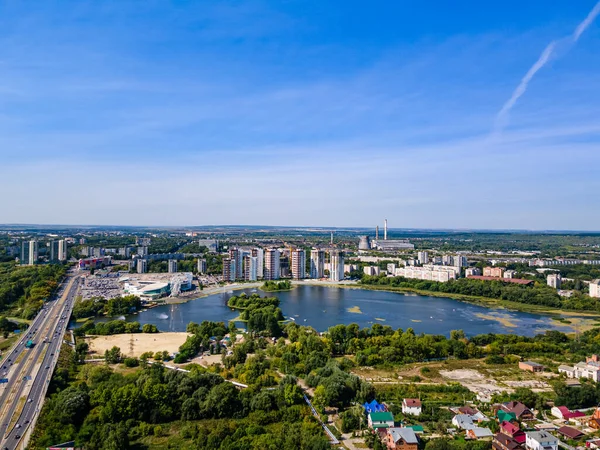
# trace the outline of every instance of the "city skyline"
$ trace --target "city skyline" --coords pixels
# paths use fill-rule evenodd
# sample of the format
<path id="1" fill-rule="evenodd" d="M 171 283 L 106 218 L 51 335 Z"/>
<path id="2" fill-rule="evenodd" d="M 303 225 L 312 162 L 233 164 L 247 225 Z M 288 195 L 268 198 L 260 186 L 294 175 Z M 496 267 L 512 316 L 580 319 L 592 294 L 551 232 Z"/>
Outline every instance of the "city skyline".
<path id="1" fill-rule="evenodd" d="M 600 187 L 598 142 L 600 128 L 594 120 L 600 111 L 596 49 L 600 43 L 596 0 L 557 5 L 544 2 L 485 4 L 467 1 L 453 6 L 347 2 L 343 9 L 315 3 L 242 2 L 234 4 L 173 6 L 110 2 L 101 7 L 64 1 L 30 8 L 18 3 L 1 5 L 0 24 L 0 144 L 3 172 L 0 223 L 178 226 L 231 224 L 370 228 L 387 217 L 392 229 L 597 230 L 600 216 L 593 197 Z"/>

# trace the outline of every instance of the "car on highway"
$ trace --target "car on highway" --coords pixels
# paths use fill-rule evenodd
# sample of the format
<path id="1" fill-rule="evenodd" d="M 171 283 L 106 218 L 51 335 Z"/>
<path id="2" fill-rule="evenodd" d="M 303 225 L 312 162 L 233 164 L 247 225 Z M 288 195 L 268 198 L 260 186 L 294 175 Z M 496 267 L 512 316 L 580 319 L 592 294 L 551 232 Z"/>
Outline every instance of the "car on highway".
<path id="1" fill-rule="evenodd" d="M 17 423 L 15 427 L 17 428 L 17 429 L 21 427 L 21 425 Z"/>
<path id="2" fill-rule="evenodd" d="M 21 437 L 18 433 L 16 436 L 15 434 L 15 439 L 20 439 Z"/>
<path id="3" fill-rule="evenodd" d="M 45 369 L 49 369 L 50 367 L 51 366 L 46 366 Z"/>

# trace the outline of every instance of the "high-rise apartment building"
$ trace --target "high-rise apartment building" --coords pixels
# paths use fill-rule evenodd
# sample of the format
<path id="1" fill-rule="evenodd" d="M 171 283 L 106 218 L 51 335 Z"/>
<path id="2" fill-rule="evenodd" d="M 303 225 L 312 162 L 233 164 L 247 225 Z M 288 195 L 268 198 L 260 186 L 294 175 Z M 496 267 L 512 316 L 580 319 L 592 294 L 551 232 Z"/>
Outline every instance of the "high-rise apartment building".
<path id="1" fill-rule="evenodd" d="M 276 280 L 280 278 L 280 254 L 279 250 L 275 249 L 267 249 L 265 252 L 265 260 L 264 275 L 264 279 L 269 280 Z"/>
<path id="2" fill-rule="evenodd" d="M 48 245 L 49 247 L 49 261 L 52 262 L 58 262 L 58 257 L 59 241 L 53 240 L 51 240 Z"/>
<path id="3" fill-rule="evenodd" d="M 197 270 L 199 274 L 205 274 L 207 271 L 207 264 L 206 259 L 200 259 L 199 257 L 197 264 Z"/>
<path id="4" fill-rule="evenodd" d="M 304 279 L 306 276 L 306 252 L 302 249 L 294 249 L 291 253 L 291 270 L 292 278 L 297 280 L 300 279 Z"/>
<path id="5" fill-rule="evenodd" d="M 168 263 L 168 273 L 177 273 L 178 269 L 178 265 L 177 260 L 169 260 Z"/>
<path id="6" fill-rule="evenodd" d="M 549 274 L 547 277 L 547 285 L 551 287 L 556 289 L 560 289 L 562 280 L 560 273 L 552 273 L 554 274 Z"/>
<path id="7" fill-rule="evenodd" d="M 228 258 L 224 258 L 223 261 L 223 270 L 222 268 L 223 281 L 235 281 L 236 277 L 236 263 L 235 259 Z"/>
<path id="8" fill-rule="evenodd" d="M 258 257 L 254 256 L 246 255 L 244 257 L 244 280 L 249 281 L 257 281 L 258 263 Z"/>
<path id="9" fill-rule="evenodd" d="M 333 248 L 330 252 L 330 281 L 342 281 L 344 278 L 344 253 L 341 251 Z"/>
<path id="10" fill-rule="evenodd" d="M 31 240 L 22 243 L 20 263 L 24 265 L 33 265 L 37 263 L 38 257 L 38 244 L 37 240 Z"/>
<path id="11" fill-rule="evenodd" d="M 137 262 L 137 272 L 138 274 L 142 274 L 147 272 L 147 260 L 143 259 L 138 259 Z"/>
<path id="12" fill-rule="evenodd" d="M 427 251 L 420 251 L 419 253 L 418 251 L 418 256 L 417 258 L 420 264 L 424 265 L 429 263 L 429 256 Z"/>
<path id="13" fill-rule="evenodd" d="M 137 249 L 137 254 L 141 257 L 149 256 L 148 255 L 148 247 L 146 246 L 139 246 Z"/>
<path id="14" fill-rule="evenodd" d="M 443 255 L 442 258 L 442 263 L 443 265 L 452 266 L 454 265 L 454 260 L 453 256 L 449 255 Z"/>
<path id="15" fill-rule="evenodd" d="M 592 297 L 596 298 L 600 298 L 600 280 L 596 278 L 596 280 L 590 282 L 589 287 L 589 296 Z"/>
<path id="16" fill-rule="evenodd" d="M 466 257 L 461 255 L 457 255 L 453 257 L 453 266 L 460 268 L 465 267 L 468 265 L 468 262 Z"/>
<path id="17" fill-rule="evenodd" d="M 324 273 L 325 253 L 322 249 L 311 249 L 310 266 L 310 278 L 319 279 L 324 277 Z"/>
<path id="18" fill-rule="evenodd" d="M 484 267 L 483 272 L 483 276 L 495 277 L 499 278 L 503 278 L 504 270 L 503 268 L 499 267 L 493 267 L 487 266 L 489 267 Z"/>
<path id="19" fill-rule="evenodd" d="M 63 239 L 58 241 L 58 260 L 62 262 L 62 261 L 66 261 L 68 258 L 67 240 Z"/>
<path id="20" fill-rule="evenodd" d="M 235 279 L 244 279 L 244 267 L 243 265 L 245 253 L 242 249 L 234 248 L 229 250 L 229 258 L 235 261 L 236 268 L 235 275 Z"/>
<path id="21" fill-rule="evenodd" d="M 251 254 L 252 256 L 257 258 L 257 277 L 259 278 L 263 278 L 264 276 L 264 250 L 261 248 L 253 248 Z"/>

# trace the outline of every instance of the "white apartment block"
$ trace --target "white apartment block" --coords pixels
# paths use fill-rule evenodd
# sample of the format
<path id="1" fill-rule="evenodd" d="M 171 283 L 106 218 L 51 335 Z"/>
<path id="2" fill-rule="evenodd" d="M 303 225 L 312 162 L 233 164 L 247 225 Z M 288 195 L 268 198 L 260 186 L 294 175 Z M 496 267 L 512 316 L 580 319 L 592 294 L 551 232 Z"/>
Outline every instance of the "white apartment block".
<path id="1" fill-rule="evenodd" d="M 377 266 L 365 266 L 363 269 L 364 273 L 367 275 L 373 276 L 377 276 L 380 275 L 380 268 Z"/>
<path id="2" fill-rule="evenodd" d="M 417 258 L 420 264 L 424 265 L 429 263 L 429 255 L 427 251 L 420 251 L 419 253 L 418 251 L 418 256 Z"/>
<path id="3" fill-rule="evenodd" d="M 304 250 L 300 249 L 295 249 L 291 251 L 291 266 L 292 278 L 297 280 L 300 279 L 304 279 L 306 276 L 306 255 Z"/>
<path id="4" fill-rule="evenodd" d="M 265 259 L 264 278 L 267 280 L 278 280 L 280 277 L 280 254 L 279 250 L 275 249 L 269 249 L 265 251 Z"/>
<path id="5" fill-rule="evenodd" d="M 512 279 L 516 278 L 517 271 L 513 270 L 506 270 L 503 275 L 503 278 L 508 279 Z"/>
<path id="6" fill-rule="evenodd" d="M 417 267 L 407 266 L 403 268 L 397 268 L 394 274 L 395 276 L 399 276 L 407 278 L 443 282 L 447 282 L 457 278 L 460 272 L 460 268 L 448 266 L 425 265 L 422 267 Z"/>
<path id="7" fill-rule="evenodd" d="M 465 269 L 465 277 L 474 276 L 479 276 L 482 274 L 481 269 L 480 269 L 477 267 L 471 267 Z"/>
<path id="8" fill-rule="evenodd" d="M 344 278 L 344 255 L 342 251 L 336 250 L 330 250 L 330 281 L 342 281 Z"/>
<path id="9" fill-rule="evenodd" d="M 394 275 L 396 268 L 396 264 L 394 263 L 388 263 L 386 267 L 387 273 L 390 274 Z"/>
<path id="10" fill-rule="evenodd" d="M 589 288 L 589 293 L 590 297 L 600 298 L 600 280 L 598 279 L 591 282 L 590 281 Z"/>
<path id="11" fill-rule="evenodd" d="M 247 281 L 256 281 L 258 274 L 258 257 L 254 256 L 246 255 L 244 258 L 244 279 Z"/>
<path id="12" fill-rule="evenodd" d="M 552 273 L 554 274 L 549 274 L 547 277 L 547 285 L 555 289 L 560 289 L 562 280 L 560 273 Z"/>
<path id="13" fill-rule="evenodd" d="M 58 260 L 61 261 L 66 261 L 68 257 L 67 248 L 67 241 L 63 239 L 64 240 L 59 240 L 58 245 Z"/>
<path id="14" fill-rule="evenodd" d="M 261 248 L 254 248 L 251 252 L 251 256 L 257 258 L 257 277 L 259 278 L 263 278 L 264 276 L 264 250 Z"/>
<path id="15" fill-rule="evenodd" d="M 324 277 L 324 270 L 325 252 L 320 249 L 311 249 L 310 268 L 310 278 L 319 279 Z"/>

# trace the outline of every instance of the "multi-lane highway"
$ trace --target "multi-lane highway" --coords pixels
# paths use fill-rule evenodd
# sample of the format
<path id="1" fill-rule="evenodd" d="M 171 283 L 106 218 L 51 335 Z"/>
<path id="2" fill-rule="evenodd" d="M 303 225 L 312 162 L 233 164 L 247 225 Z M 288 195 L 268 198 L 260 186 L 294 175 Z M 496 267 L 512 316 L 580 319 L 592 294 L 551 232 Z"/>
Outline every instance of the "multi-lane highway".
<path id="1" fill-rule="evenodd" d="M 0 362 L 2 366 L 1 372 L 2 378 L 8 378 L 9 382 L 0 386 L 0 431 L 1 448 L 10 450 L 24 447 L 23 437 L 32 425 L 41 409 L 51 376 L 55 366 L 71 313 L 79 281 L 78 276 L 73 272 L 69 272 L 58 292 L 55 300 L 46 303 L 44 307 L 10 353 L 5 356 Z M 26 348 L 27 340 L 32 340 L 35 345 L 31 348 Z"/>

